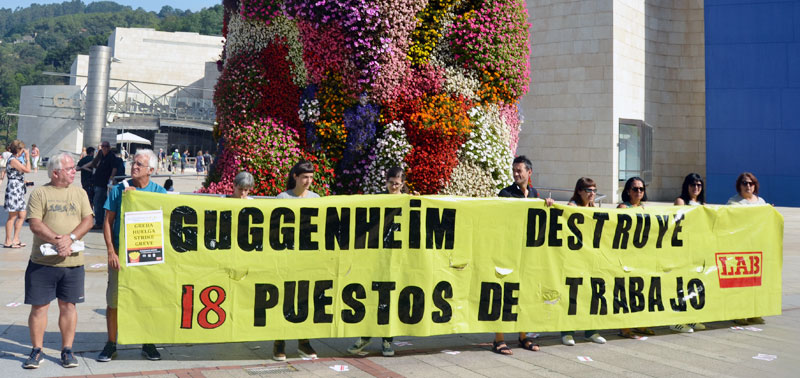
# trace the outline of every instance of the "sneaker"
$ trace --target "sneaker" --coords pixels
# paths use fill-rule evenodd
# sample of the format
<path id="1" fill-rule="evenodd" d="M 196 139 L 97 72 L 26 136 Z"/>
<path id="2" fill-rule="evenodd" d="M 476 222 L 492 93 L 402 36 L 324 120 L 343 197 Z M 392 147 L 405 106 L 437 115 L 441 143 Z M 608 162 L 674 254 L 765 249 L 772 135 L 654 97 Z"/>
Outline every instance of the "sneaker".
<path id="1" fill-rule="evenodd" d="M 298 352 L 300 357 L 308 359 L 314 359 L 318 358 L 315 351 L 311 345 L 309 340 L 301 340 L 298 344 Z"/>
<path id="2" fill-rule="evenodd" d="M 691 333 L 694 331 L 692 327 L 687 324 L 677 324 L 679 325 L 673 325 L 669 326 L 670 330 L 682 333 Z"/>
<path id="3" fill-rule="evenodd" d="M 33 348 L 28 359 L 23 363 L 23 368 L 28 369 L 35 369 L 39 367 L 39 365 L 43 358 L 44 354 L 41 348 Z"/>
<path id="4" fill-rule="evenodd" d="M 761 317 L 754 317 L 752 318 L 748 318 L 747 321 L 751 324 L 765 324 L 765 320 Z"/>
<path id="5" fill-rule="evenodd" d="M 273 349 L 273 360 L 278 361 L 285 361 L 286 359 L 285 348 L 285 341 L 281 340 L 277 340 L 274 342 Z"/>
<path id="6" fill-rule="evenodd" d="M 63 367 L 68 368 L 78 367 L 78 362 L 76 358 L 75 358 L 71 349 L 66 348 L 61 351 L 61 363 Z"/>
<path id="7" fill-rule="evenodd" d="M 705 330 L 708 328 L 702 323 L 689 323 L 691 324 L 687 324 L 695 330 Z"/>
<path id="8" fill-rule="evenodd" d="M 142 347 L 142 354 L 146 359 L 154 361 L 157 360 L 161 360 L 161 356 L 159 352 L 157 350 L 154 344 L 143 344 Z"/>
<path id="9" fill-rule="evenodd" d="M 389 357 L 394 356 L 395 352 L 392 347 L 391 343 L 387 340 L 383 340 L 382 343 L 382 355 L 386 357 Z"/>
<path id="10" fill-rule="evenodd" d="M 368 345 L 370 341 L 370 337 L 361 337 L 351 346 L 347 349 L 347 352 L 354 355 L 360 354 L 364 348 Z"/>
<path id="11" fill-rule="evenodd" d="M 593 333 L 588 339 L 593 342 L 596 343 L 600 344 L 604 344 L 607 342 L 605 338 L 603 337 L 598 333 Z"/>
<path id="12" fill-rule="evenodd" d="M 97 361 L 102 362 L 108 362 L 115 358 L 117 354 L 116 347 L 116 343 L 114 342 L 108 341 L 105 345 L 103 349 L 96 359 Z"/>
<path id="13" fill-rule="evenodd" d="M 576 344 L 572 335 L 566 335 L 561 338 L 562 344 L 566 345 L 567 346 L 573 346 Z"/>

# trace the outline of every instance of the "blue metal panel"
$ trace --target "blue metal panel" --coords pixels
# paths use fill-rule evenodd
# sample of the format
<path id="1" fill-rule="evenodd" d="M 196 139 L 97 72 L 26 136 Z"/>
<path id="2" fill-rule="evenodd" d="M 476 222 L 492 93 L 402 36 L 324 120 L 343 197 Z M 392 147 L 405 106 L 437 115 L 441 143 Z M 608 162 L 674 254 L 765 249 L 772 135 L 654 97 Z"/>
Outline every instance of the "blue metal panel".
<path id="1" fill-rule="evenodd" d="M 706 0 L 705 5 L 706 59 L 706 99 L 707 197 L 710 203 L 723 203 L 735 193 L 735 180 L 739 173 L 746 171 L 754 173 L 760 181 L 760 194 L 767 202 L 783 206 L 800 206 L 800 196 L 795 188 L 800 188 L 800 82 L 800 1 L 718 0 Z"/>
<path id="2" fill-rule="evenodd" d="M 794 3 L 790 2 L 784 3 L 777 3 L 771 2 L 762 4 L 741 4 L 722 6 L 708 6 L 706 22 L 710 20 L 724 20 L 726 25 L 724 29 L 712 28 L 705 37 L 708 44 L 742 43 L 791 42 L 794 38 L 794 25 L 793 21 Z"/>

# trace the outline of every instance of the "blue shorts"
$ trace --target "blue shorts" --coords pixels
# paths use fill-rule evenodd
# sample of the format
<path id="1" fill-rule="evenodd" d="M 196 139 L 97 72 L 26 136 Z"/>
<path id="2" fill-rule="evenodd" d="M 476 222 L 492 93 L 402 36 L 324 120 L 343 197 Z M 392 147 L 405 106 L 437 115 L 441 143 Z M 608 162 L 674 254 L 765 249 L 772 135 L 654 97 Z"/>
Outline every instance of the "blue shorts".
<path id="1" fill-rule="evenodd" d="M 83 266 L 71 267 L 54 267 L 39 264 L 29 261 L 25 274 L 25 299 L 23 303 L 33 305 L 46 305 L 56 298 L 69 303 L 81 303 L 85 301 L 84 292 L 84 284 L 85 272 Z"/>

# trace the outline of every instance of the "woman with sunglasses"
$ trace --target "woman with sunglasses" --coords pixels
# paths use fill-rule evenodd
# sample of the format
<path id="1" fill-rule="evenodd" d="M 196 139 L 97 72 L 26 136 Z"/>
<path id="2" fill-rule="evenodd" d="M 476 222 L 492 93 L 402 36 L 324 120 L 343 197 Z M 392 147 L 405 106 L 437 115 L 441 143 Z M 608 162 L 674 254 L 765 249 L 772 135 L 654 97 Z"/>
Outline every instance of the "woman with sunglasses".
<path id="1" fill-rule="evenodd" d="M 617 208 L 630 208 L 639 207 L 644 208 L 643 202 L 647 201 L 646 188 L 644 180 L 639 177 L 632 177 L 627 180 L 623 191 L 621 195 L 622 201 Z M 621 329 L 619 335 L 626 338 L 639 338 L 633 334 L 633 332 L 648 335 L 655 335 L 654 331 L 648 328 L 636 328 L 632 329 Z"/>
<path id="2" fill-rule="evenodd" d="M 727 205 L 751 206 L 756 205 L 767 205 L 766 201 L 758 195 L 759 189 L 759 183 L 756 177 L 751 172 L 743 172 L 738 177 L 736 181 L 736 189 L 738 194 L 733 196 L 728 200 Z M 739 325 L 764 324 L 765 320 L 761 317 L 755 317 L 751 318 L 734 320 L 734 323 Z"/>
<path id="3" fill-rule="evenodd" d="M 759 190 L 759 182 L 753 174 L 749 172 L 744 172 L 739 175 L 736 181 L 736 189 L 738 194 L 731 197 L 728 201 L 727 205 L 765 205 L 767 204 L 764 199 L 758 196 Z"/>
<path id="4" fill-rule="evenodd" d="M 704 183 L 700 175 L 696 173 L 690 173 L 685 178 L 682 185 L 681 195 L 674 200 L 674 205 L 685 205 L 694 206 L 705 205 L 705 198 Z M 669 329 L 674 331 L 684 333 L 691 333 L 697 330 L 703 330 L 707 327 L 701 323 L 689 323 L 687 324 L 670 325 Z"/>
<path id="5" fill-rule="evenodd" d="M 581 177 L 576 183 L 573 195 L 568 203 L 569 206 L 590 207 L 595 207 L 595 200 L 597 191 L 595 182 L 593 179 L 585 177 Z M 606 340 L 595 330 L 587 330 L 583 333 L 585 338 L 599 344 L 605 344 Z M 575 346 L 574 336 L 575 331 L 565 331 L 561 333 L 561 339 L 563 344 L 569 346 Z"/>

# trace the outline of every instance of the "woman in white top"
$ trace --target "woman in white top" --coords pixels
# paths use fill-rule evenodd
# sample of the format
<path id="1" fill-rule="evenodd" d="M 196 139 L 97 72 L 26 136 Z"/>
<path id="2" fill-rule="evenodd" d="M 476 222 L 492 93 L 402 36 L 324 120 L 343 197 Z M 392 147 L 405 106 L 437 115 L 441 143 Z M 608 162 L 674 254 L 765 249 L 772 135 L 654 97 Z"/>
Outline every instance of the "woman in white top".
<path id="1" fill-rule="evenodd" d="M 736 181 L 736 189 L 738 194 L 731 197 L 726 204 L 731 205 L 740 205 L 744 206 L 763 205 L 767 204 L 765 200 L 758 195 L 759 191 L 759 183 L 756 177 L 751 172 L 743 172 L 738 177 Z M 761 317 L 755 317 L 751 318 L 734 320 L 735 323 L 739 325 L 760 324 L 764 324 L 765 320 Z"/>
<path id="2" fill-rule="evenodd" d="M 705 196 L 704 183 L 700 175 L 696 173 L 690 173 L 685 178 L 682 185 L 681 195 L 674 200 L 674 205 L 687 205 L 694 206 L 705 205 Z M 703 323 L 690 323 L 686 324 L 671 325 L 670 329 L 677 332 L 687 333 L 691 333 L 697 330 L 703 330 L 707 328 Z"/>
<path id="3" fill-rule="evenodd" d="M 759 182 L 753 174 L 749 172 L 744 172 L 739 175 L 736 181 L 736 189 L 738 193 L 730 198 L 727 203 L 729 205 L 765 205 L 766 203 L 763 198 L 758 196 L 759 190 Z"/>
<path id="4" fill-rule="evenodd" d="M 311 184 L 312 186 L 315 169 L 313 164 L 304 160 L 302 160 L 293 166 L 289 173 L 287 183 L 287 190 L 279 194 L 276 198 L 283 199 L 314 198 L 319 198 L 319 195 L 309 190 Z M 309 339 L 298 339 L 298 353 L 303 358 L 317 359 L 317 355 L 310 343 Z M 273 359 L 277 361 L 283 361 L 286 359 L 285 346 L 285 340 L 275 340 L 273 347 Z"/>
<path id="5" fill-rule="evenodd" d="M 588 207 L 595 207 L 595 200 L 597 192 L 596 184 L 593 179 L 585 177 L 581 177 L 576 183 L 573 195 L 568 203 L 569 206 Z M 587 330 L 583 332 L 585 338 L 599 344 L 605 344 L 606 340 L 595 330 Z M 569 346 L 575 345 L 574 336 L 575 331 L 561 331 L 561 339 L 563 344 Z"/>

